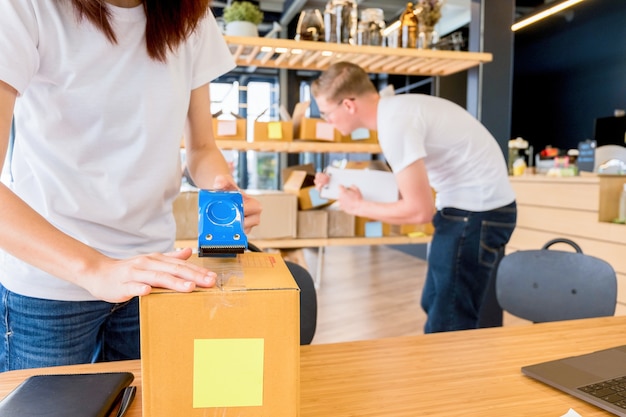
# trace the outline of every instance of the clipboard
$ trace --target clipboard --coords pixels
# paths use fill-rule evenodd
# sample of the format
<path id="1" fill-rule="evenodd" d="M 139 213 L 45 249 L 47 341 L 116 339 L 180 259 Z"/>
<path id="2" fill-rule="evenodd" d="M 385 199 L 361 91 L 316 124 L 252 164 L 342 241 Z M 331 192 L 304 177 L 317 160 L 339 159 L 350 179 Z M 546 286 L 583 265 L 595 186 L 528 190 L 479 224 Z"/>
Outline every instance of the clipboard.
<path id="1" fill-rule="evenodd" d="M 355 186 L 359 188 L 364 199 L 370 201 L 388 203 L 397 201 L 399 196 L 397 185 L 393 172 L 364 169 L 343 169 L 332 167 L 328 167 L 325 172 L 330 178 L 329 183 L 321 189 L 320 196 L 329 199 L 338 199 L 340 186 L 348 187 Z"/>

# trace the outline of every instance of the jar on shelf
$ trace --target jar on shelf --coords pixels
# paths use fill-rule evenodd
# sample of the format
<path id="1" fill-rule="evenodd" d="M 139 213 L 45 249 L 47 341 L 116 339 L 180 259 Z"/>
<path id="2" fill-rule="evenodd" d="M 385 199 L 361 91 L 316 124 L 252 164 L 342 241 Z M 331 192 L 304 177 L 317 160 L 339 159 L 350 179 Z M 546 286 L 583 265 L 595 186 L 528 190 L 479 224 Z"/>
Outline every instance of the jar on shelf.
<path id="1" fill-rule="evenodd" d="M 321 12 L 317 9 L 305 9 L 300 14 L 297 25 L 296 31 L 295 40 L 318 41 L 324 41 L 325 38 L 324 33 L 325 32 L 323 18 Z"/>
<path id="2" fill-rule="evenodd" d="M 408 2 L 406 8 L 401 15 L 400 20 L 400 28 L 399 33 L 398 46 L 404 48 L 417 48 L 418 32 L 418 18 L 412 2 Z"/>
<path id="3" fill-rule="evenodd" d="M 357 9 L 357 5 L 355 0 L 329 0 L 326 6 L 324 14 L 325 38 L 326 42 L 337 43 L 345 43 L 356 44 L 357 20 L 358 20 Z"/>
<path id="4" fill-rule="evenodd" d="M 368 8 L 361 11 L 361 18 L 358 24 L 357 35 L 357 44 L 362 45 L 383 46 L 383 30 L 385 29 L 384 14 L 383 10 L 379 8 Z"/>

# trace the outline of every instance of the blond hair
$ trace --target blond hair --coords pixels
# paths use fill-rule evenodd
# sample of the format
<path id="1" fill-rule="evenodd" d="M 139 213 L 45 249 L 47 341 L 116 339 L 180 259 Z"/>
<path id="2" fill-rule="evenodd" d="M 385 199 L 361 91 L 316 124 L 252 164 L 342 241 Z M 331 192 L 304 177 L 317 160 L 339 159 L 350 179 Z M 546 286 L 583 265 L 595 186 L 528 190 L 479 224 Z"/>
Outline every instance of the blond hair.
<path id="1" fill-rule="evenodd" d="M 311 87 L 311 91 L 314 97 L 322 95 L 329 101 L 337 101 L 345 98 L 356 97 L 364 94 L 373 93 L 377 93 L 376 88 L 366 72 L 362 68 L 355 64 L 348 62 L 338 62 L 331 65 L 327 70 L 322 73 L 320 77 L 313 81 Z"/>

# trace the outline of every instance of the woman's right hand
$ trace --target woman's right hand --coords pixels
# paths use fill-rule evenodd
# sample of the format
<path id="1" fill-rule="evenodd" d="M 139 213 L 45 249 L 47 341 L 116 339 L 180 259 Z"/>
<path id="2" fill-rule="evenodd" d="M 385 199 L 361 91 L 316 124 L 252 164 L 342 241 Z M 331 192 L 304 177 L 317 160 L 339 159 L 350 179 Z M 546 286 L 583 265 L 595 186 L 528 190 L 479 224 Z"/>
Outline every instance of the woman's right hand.
<path id="1" fill-rule="evenodd" d="M 157 253 L 136 256 L 126 259 L 119 260 L 110 258 L 90 272 L 85 273 L 77 283 L 85 288 L 96 298 L 113 303 L 124 302 L 136 296 L 148 295 L 155 287 L 169 289 L 180 292 L 191 292 L 197 287 L 211 287 L 215 285 L 216 279 L 216 274 L 208 269 L 187 261 L 193 252 L 189 247 L 182 250 L 163 254 Z"/>

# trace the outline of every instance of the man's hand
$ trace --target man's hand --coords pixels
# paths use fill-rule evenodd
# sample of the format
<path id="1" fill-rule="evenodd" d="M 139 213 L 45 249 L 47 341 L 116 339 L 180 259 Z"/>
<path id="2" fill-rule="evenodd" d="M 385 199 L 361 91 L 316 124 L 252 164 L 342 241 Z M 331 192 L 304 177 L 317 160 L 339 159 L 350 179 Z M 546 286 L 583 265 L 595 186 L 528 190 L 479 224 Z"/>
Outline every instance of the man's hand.
<path id="1" fill-rule="evenodd" d="M 337 200 L 341 209 L 349 214 L 358 215 L 358 209 L 360 205 L 363 200 L 362 194 L 358 187 L 354 186 L 347 187 L 340 185 L 339 188 L 339 195 Z"/>
<path id="2" fill-rule="evenodd" d="M 330 179 L 329 175 L 326 174 L 321 172 L 319 172 L 315 174 L 314 182 L 315 188 L 320 192 L 322 188 L 329 183 Z"/>

